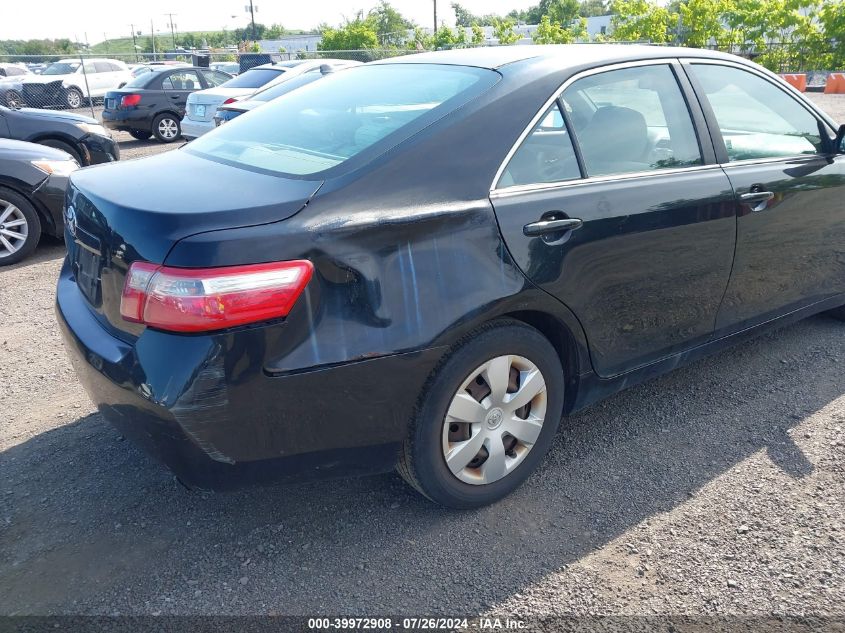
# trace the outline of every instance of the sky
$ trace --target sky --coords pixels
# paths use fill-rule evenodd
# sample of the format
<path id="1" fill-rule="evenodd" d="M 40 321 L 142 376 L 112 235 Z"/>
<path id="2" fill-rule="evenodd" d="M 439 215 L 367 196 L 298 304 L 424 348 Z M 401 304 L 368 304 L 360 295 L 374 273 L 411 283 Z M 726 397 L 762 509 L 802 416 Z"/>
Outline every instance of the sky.
<path id="1" fill-rule="evenodd" d="M 94 44 L 107 38 L 128 37 L 131 33 L 130 23 L 134 23 L 137 30 L 149 34 L 151 18 L 157 32 L 169 31 L 167 11 L 174 13 L 173 21 L 179 31 L 217 30 L 243 27 L 248 23 L 249 15 L 244 9 L 250 0 L 134 0 L 126 2 L 82 0 L 27 0 L 23 2 L 0 0 L 0 4 L 5 5 L 0 11 L 0 39 L 65 38 L 84 41 Z M 255 21 L 265 24 L 280 23 L 287 29 L 311 29 L 321 23 L 338 24 L 347 16 L 352 18 L 359 9 L 367 11 L 377 4 L 377 0 L 322 0 L 306 1 L 252 0 L 258 8 Z M 433 0 L 391 0 L 391 4 L 405 16 L 423 26 L 431 26 L 433 22 Z M 461 4 L 473 12 L 504 14 L 515 8 L 522 9 L 537 3 L 530 0 L 461 0 Z M 453 26 L 454 16 L 449 0 L 438 0 L 438 20 Z M 10 10 L 14 2 L 14 12 Z"/>

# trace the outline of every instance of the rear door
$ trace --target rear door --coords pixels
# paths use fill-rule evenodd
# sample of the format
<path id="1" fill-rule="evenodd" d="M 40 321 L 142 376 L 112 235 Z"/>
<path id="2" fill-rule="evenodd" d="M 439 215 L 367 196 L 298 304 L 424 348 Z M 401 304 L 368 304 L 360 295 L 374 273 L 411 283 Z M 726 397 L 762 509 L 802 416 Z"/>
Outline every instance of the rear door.
<path id="1" fill-rule="evenodd" d="M 835 153 L 831 140 L 835 130 L 778 81 L 750 68 L 728 62 L 692 61 L 685 65 L 702 99 L 712 129 L 716 150 L 737 195 L 737 250 L 732 276 L 717 322 L 717 329 L 727 334 L 845 292 L 845 156 Z"/>
<path id="2" fill-rule="evenodd" d="M 184 117 L 188 95 L 198 90 L 204 89 L 204 86 L 196 70 L 178 70 L 170 73 L 162 79 L 161 85 L 165 92 L 168 101 L 177 111 L 180 117 Z"/>
<path id="3" fill-rule="evenodd" d="M 615 375 L 706 341 L 712 336 L 716 314 L 729 278 L 735 243 L 734 195 L 727 178 L 716 162 L 710 137 L 700 138 L 695 129 L 706 130 L 703 117 L 679 64 L 670 60 L 608 67 L 579 75 L 566 86 L 559 99 L 546 106 L 502 168 L 491 196 L 504 238 L 513 257 L 531 280 L 567 305 L 579 319 L 587 335 L 594 368 L 601 377 Z"/>

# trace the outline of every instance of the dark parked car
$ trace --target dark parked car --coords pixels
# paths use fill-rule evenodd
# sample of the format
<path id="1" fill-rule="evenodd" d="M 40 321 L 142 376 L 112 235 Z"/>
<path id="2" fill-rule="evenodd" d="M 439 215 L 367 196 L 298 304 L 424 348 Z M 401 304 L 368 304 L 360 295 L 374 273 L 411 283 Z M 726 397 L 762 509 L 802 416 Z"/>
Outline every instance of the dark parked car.
<path id="1" fill-rule="evenodd" d="M 58 149 L 68 153 L 82 166 L 117 161 L 120 155 L 119 147 L 105 128 L 93 118 L 77 114 L 39 109 L 10 109 L 0 105 L 0 138 L 6 138 L 37 143 Z"/>
<path id="2" fill-rule="evenodd" d="M 233 101 L 232 103 L 220 105 L 214 115 L 214 121 L 217 126 L 232 120 L 244 113 L 263 105 L 300 87 L 327 76 L 336 71 L 348 67 L 344 65 L 339 68 L 333 63 L 327 63 L 282 83 L 274 84 L 261 89 L 244 101 Z"/>
<path id="3" fill-rule="evenodd" d="M 37 144 L 0 139 L 0 266 L 17 263 L 31 253 L 37 245 L 43 232 L 58 237 L 63 235 L 62 211 L 68 175 L 79 166 L 67 153 Z"/>
<path id="4" fill-rule="evenodd" d="M 153 71 L 139 75 L 120 89 L 106 92 L 102 117 L 104 125 L 110 129 L 127 131 L 135 138 L 145 140 L 154 135 L 160 142 L 173 142 L 181 136 L 180 123 L 185 114 L 185 107 L 188 95 L 194 92 L 219 85 L 233 78 L 226 73 L 198 67 L 152 66 Z"/>
<path id="5" fill-rule="evenodd" d="M 778 77 L 741 58 L 703 50 L 633 46 L 496 47 L 435 52 L 372 62 L 316 81 L 216 129 L 177 152 L 73 174 L 67 202 L 77 234 L 68 233 L 69 253 L 58 283 L 57 312 L 64 338 L 84 385 L 104 416 L 155 454 L 189 484 L 217 488 L 248 480 L 383 472 L 395 467 L 424 496 L 462 509 L 492 502 L 511 492 L 541 463 L 562 417 L 606 396 L 775 326 L 824 311 L 845 319 L 845 159 L 841 127 Z"/>

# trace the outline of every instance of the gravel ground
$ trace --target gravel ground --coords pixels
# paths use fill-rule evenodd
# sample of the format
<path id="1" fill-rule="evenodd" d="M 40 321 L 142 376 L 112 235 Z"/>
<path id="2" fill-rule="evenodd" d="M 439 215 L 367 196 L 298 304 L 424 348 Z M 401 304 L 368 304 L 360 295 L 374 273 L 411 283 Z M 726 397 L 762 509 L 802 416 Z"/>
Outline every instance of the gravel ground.
<path id="1" fill-rule="evenodd" d="M 52 312 L 53 288 L 63 249 L 54 243 L 40 247 L 34 258 L 0 273 L 0 410 L 4 415 L 0 439 L 0 614 L 457 614 L 491 613 L 533 615 L 809 615 L 845 617 L 845 374 L 845 324 L 824 316 L 811 318 L 617 395 L 566 421 L 543 467 L 517 493 L 493 507 L 471 512 L 447 512 L 418 497 L 395 475 L 218 493 L 189 492 L 102 420 L 79 387 L 62 348 Z M 845 121 L 845 98 L 814 96 L 835 116 Z M 161 149 L 160 144 L 131 142 L 123 158 Z"/>

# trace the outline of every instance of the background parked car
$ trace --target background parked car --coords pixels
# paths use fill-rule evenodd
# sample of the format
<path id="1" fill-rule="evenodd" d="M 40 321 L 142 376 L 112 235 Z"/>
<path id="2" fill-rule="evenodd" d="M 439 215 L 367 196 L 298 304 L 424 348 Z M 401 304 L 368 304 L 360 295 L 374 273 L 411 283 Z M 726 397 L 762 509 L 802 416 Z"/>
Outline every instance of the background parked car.
<path id="1" fill-rule="evenodd" d="M 23 107 L 22 90 L 22 86 L 23 80 L 34 75 L 27 73 L 23 75 L 0 77 L 0 103 L 12 108 L 16 108 Z"/>
<path id="2" fill-rule="evenodd" d="M 27 109 L 13 110 L 0 105 L 0 139 L 10 139 L 37 143 L 64 151 L 72 156 L 82 166 L 117 161 L 119 157 L 119 148 L 106 129 L 95 119 L 82 115 L 51 110 Z"/>
<path id="3" fill-rule="evenodd" d="M 231 79 L 230 75 L 206 68 L 155 66 L 152 71 L 138 76 L 121 89 L 107 92 L 104 100 L 103 123 L 107 128 L 129 132 L 135 138 L 145 140 L 154 135 L 161 142 L 171 142 L 180 137 L 180 122 L 184 116 L 187 98 L 193 92 L 220 85 Z"/>
<path id="4" fill-rule="evenodd" d="M 124 62 L 111 59 L 86 59 L 83 64 L 80 60 L 71 58 L 51 63 L 40 75 L 27 78 L 23 83 L 22 94 L 25 103 L 31 107 L 40 107 L 61 106 L 73 109 L 81 107 L 85 98 L 92 99 L 103 97 L 107 91 L 131 80 L 131 73 Z"/>
<path id="5" fill-rule="evenodd" d="M 232 103 L 219 106 L 214 116 L 214 124 L 218 126 L 285 94 L 319 79 L 347 66 L 346 64 L 339 65 L 327 63 L 280 83 L 274 83 L 261 89 L 246 100 L 238 100 Z"/>
<path id="6" fill-rule="evenodd" d="M 240 66 L 239 62 L 213 62 L 210 64 L 210 68 L 223 72 L 225 72 L 233 76 L 239 75 L 240 71 Z"/>
<path id="7" fill-rule="evenodd" d="M 10 140 L 0 140 L 0 266 L 13 264 L 21 260 L 34 250 L 43 232 L 59 238 L 63 233 L 64 227 L 62 215 L 63 204 L 68 175 L 80 166 L 67 153 L 41 145 Z"/>
<path id="8" fill-rule="evenodd" d="M 323 64 L 334 64 L 336 68 L 359 65 L 360 62 L 346 60 L 324 59 L 322 60 L 294 60 L 260 65 L 245 72 L 218 87 L 194 93 L 188 97 L 185 117 L 182 123 L 182 133 L 185 138 L 192 139 L 203 135 L 216 127 L 213 118 L 219 106 L 254 94 L 259 88 L 287 80 L 318 68 Z"/>
<path id="9" fill-rule="evenodd" d="M 27 68 L 18 64 L 6 63 L 0 63 L 0 77 L 10 77 L 23 75 L 30 74 Z"/>

